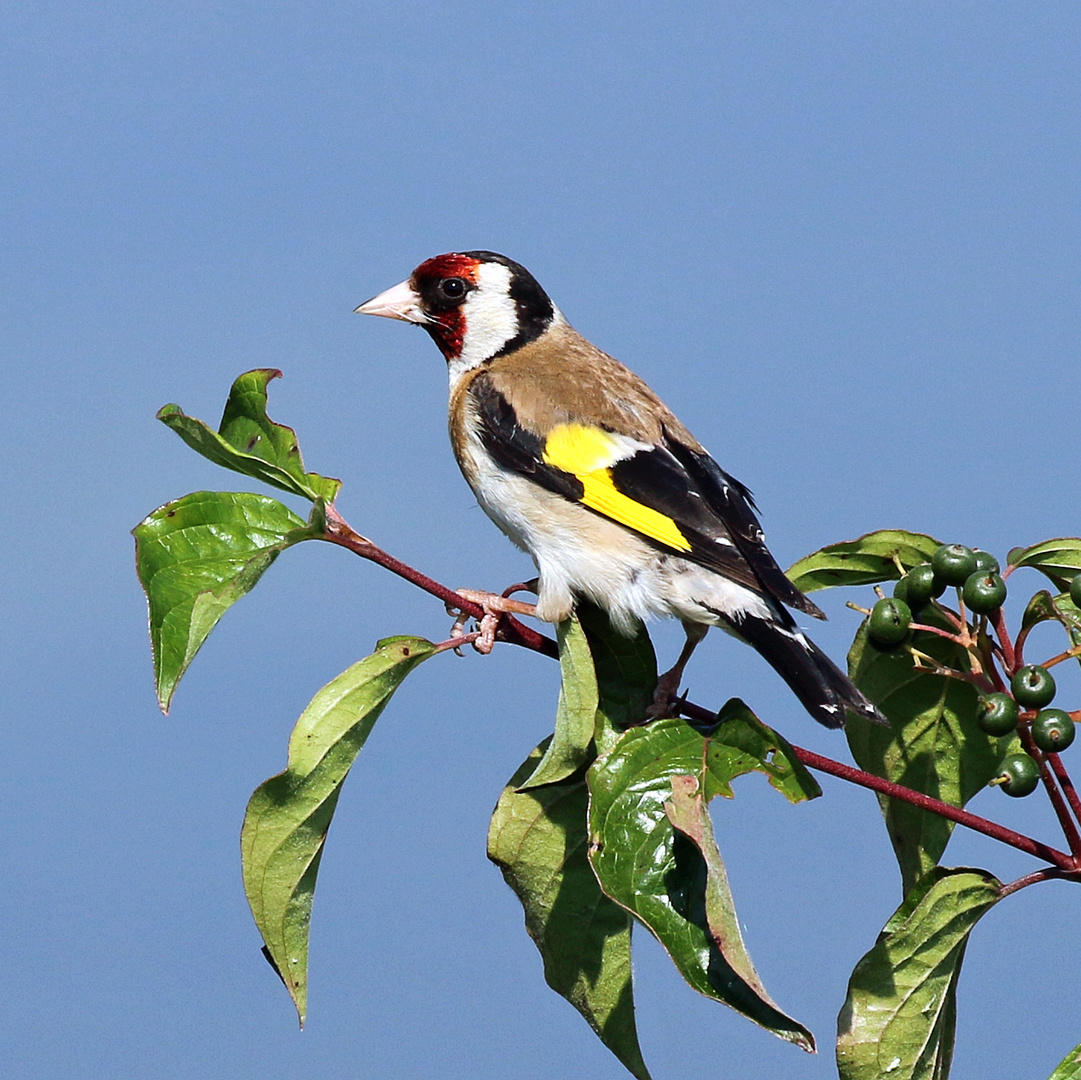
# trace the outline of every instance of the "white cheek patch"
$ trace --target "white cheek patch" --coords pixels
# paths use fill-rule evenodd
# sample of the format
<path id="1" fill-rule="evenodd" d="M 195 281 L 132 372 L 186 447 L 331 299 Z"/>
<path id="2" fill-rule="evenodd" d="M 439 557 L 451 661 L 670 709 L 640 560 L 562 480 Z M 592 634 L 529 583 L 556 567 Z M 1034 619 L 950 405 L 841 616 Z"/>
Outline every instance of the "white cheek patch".
<path id="1" fill-rule="evenodd" d="M 452 385 L 466 372 L 476 367 L 496 354 L 519 333 L 516 304 L 510 294 L 511 272 L 508 267 L 498 263 L 481 263 L 476 272 L 477 286 L 469 295 L 462 307 L 466 330 L 460 356 L 450 361 L 449 372 Z"/>

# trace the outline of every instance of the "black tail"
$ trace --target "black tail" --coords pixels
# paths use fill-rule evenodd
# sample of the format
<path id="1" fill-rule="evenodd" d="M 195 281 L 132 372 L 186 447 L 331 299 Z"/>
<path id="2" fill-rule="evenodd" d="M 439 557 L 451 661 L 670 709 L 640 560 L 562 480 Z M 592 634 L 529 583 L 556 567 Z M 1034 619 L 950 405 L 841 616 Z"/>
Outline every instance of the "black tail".
<path id="1" fill-rule="evenodd" d="M 811 715 L 820 723 L 829 728 L 844 727 L 846 710 L 850 710 L 870 721 L 888 726 L 888 721 L 826 654 L 796 628 L 793 624 L 747 616 L 741 619 L 730 619 L 729 623 L 735 633 L 758 651 L 785 681 Z"/>

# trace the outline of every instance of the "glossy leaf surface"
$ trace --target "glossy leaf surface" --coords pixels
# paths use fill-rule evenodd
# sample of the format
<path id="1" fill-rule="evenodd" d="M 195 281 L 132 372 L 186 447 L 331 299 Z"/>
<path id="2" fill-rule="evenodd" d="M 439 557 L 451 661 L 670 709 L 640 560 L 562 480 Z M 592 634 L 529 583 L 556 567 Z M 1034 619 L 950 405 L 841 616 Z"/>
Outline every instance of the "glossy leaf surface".
<path id="1" fill-rule="evenodd" d="M 345 779 L 379 715 L 405 676 L 436 651 L 430 643 L 420 638 L 400 637 L 380 641 L 376 652 L 348 668 L 317 693 L 297 721 L 289 741 L 287 769 L 260 785 L 249 800 L 241 836 L 243 881 L 251 910 L 269 955 L 290 994 L 303 1025 L 306 1009 L 309 924 L 316 877 L 327 833 Z"/>
<path id="2" fill-rule="evenodd" d="M 306 523 L 276 499 L 250 493 L 196 492 L 156 509 L 134 529 L 137 573 L 147 596 L 157 696 L 163 711 L 167 711 L 178 682 L 210 632 L 231 605 L 252 588 L 282 550 L 313 535 Z"/>
<path id="3" fill-rule="evenodd" d="M 1065 537 L 1044 541 L 1026 548 L 1015 548 L 1009 553 L 1008 560 L 1009 564 L 1016 567 L 1032 567 L 1041 571 L 1061 590 L 1069 589 L 1070 580 L 1081 571 L 1081 539 Z"/>
<path id="4" fill-rule="evenodd" d="M 1053 599 L 1054 609 L 1059 619 L 1063 624 L 1069 637 L 1070 648 L 1081 646 L 1081 611 L 1073 601 L 1069 593 L 1063 593 Z"/>
<path id="5" fill-rule="evenodd" d="M 590 646 L 578 618 L 573 614 L 556 627 L 561 669 L 561 687 L 558 700 L 554 734 L 535 772 L 521 785 L 525 789 L 564 780 L 593 758 L 593 745 L 598 703 L 597 683 Z"/>
<path id="6" fill-rule="evenodd" d="M 640 919 L 661 942 L 688 983 L 703 994 L 727 1004 L 774 1033 L 807 1049 L 814 1049 L 811 1032 L 779 1010 L 764 991 L 739 936 L 728 934 L 722 912 L 733 905 L 720 867 L 720 854 L 706 837 L 703 806 L 715 795 L 732 796 L 731 780 L 747 772 L 760 771 L 792 802 L 820 794 L 816 783 L 782 738 L 761 723 L 742 702 L 732 699 L 721 712 L 721 721 L 706 735 L 682 719 L 666 719 L 626 732 L 612 751 L 590 768 L 590 858 L 604 892 Z M 670 812 L 690 827 L 695 838 L 673 827 Z"/>
<path id="7" fill-rule="evenodd" d="M 631 918 L 626 911 L 603 894 L 587 858 L 587 788 L 582 775 L 526 791 L 518 786 L 535 770 L 545 748 L 544 743 L 524 762 L 505 788 L 493 814 L 488 837 L 488 854 L 523 905 L 527 930 L 541 954 L 547 984 L 580 1012 L 595 1032 L 635 1077 L 649 1080 L 639 1047 L 634 1016 L 631 964 Z"/>
<path id="8" fill-rule="evenodd" d="M 830 587 L 868 585 L 900 578 L 899 562 L 906 571 L 929 560 L 940 543 L 927 535 L 900 530 L 879 530 L 849 541 L 829 545 L 796 562 L 786 573 L 795 586 L 806 593 Z"/>
<path id="9" fill-rule="evenodd" d="M 241 375 L 232 386 L 218 433 L 202 421 L 188 416 L 175 404 L 165 405 L 156 417 L 177 433 L 189 446 L 214 463 L 304 498 L 333 502 L 341 486 L 341 481 L 305 471 L 296 435 L 292 429 L 271 421 L 266 412 L 268 382 L 282 375 L 277 369 L 257 369 Z"/>
<path id="10" fill-rule="evenodd" d="M 615 630 L 604 610 L 584 601 L 579 601 L 577 613 L 587 638 L 593 659 L 598 695 L 598 705 L 595 741 L 597 753 L 606 753 L 629 725 L 642 723 L 652 702 L 657 682 L 657 661 L 651 640 L 644 625 L 639 622 L 635 635 L 629 638 Z"/>
<path id="11" fill-rule="evenodd" d="M 851 751 L 860 768 L 960 808 L 993 778 L 1001 757 L 1000 743 L 977 728 L 978 691 L 972 684 L 917 668 L 910 653 L 903 649 L 881 651 L 868 642 L 865 625 L 858 633 L 849 655 L 849 669 L 856 684 L 891 721 L 888 729 L 851 716 L 845 730 Z M 953 822 L 907 803 L 878 797 L 902 875 L 903 891 L 907 894 L 919 879 L 939 861 L 951 834 Z M 967 670 L 967 654 L 955 643 L 927 632 L 916 632 L 911 643 L 946 666 Z"/>
<path id="12" fill-rule="evenodd" d="M 953 1050 L 956 1014 L 956 988 L 968 935 L 979 919 L 999 900 L 1000 882 L 982 870 L 936 868 L 912 891 L 886 925 L 874 947 L 856 964 L 838 1022 L 837 1062 L 841 1080 L 944 1080 L 948 1077 Z"/>
<path id="13" fill-rule="evenodd" d="M 1056 1068 L 1049 1080 L 1081 1080 L 1081 1044 L 1069 1052 Z"/>

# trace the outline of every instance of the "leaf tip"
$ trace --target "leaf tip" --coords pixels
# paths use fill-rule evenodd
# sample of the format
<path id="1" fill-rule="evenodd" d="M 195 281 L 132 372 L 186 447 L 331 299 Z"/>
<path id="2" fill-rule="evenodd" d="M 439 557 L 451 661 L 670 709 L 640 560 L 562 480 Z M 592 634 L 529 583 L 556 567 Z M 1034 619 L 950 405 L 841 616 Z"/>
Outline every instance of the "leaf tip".
<path id="1" fill-rule="evenodd" d="M 269 383 L 274 380 L 283 377 L 283 370 L 275 368 L 256 368 L 243 373 L 234 380 L 231 393 L 243 389 L 245 382 L 249 382 L 253 378 L 257 381 L 259 390 L 264 393 Z"/>
<path id="2" fill-rule="evenodd" d="M 156 696 L 158 705 L 164 717 L 168 717 L 170 711 L 172 698 L 176 688 L 176 684 L 174 681 L 171 685 L 159 684 L 156 690 Z"/>

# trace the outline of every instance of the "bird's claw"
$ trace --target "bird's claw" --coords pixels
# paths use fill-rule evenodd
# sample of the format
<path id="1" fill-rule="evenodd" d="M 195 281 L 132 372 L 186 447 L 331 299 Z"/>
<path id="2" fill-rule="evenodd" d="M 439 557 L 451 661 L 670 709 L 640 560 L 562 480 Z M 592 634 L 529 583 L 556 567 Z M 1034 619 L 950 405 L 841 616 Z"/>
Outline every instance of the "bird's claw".
<path id="1" fill-rule="evenodd" d="M 665 690 L 655 696 L 652 704 L 646 711 L 643 723 L 650 723 L 657 720 L 679 716 L 688 698 L 689 691 L 685 690 L 682 694 L 678 694 L 673 691 Z"/>
<path id="2" fill-rule="evenodd" d="M 675 707 L 682 701 L 686 699 L 686 693 L 682 698 L 676 697 L 682 673 L 674 670 L 664 673 L 658 680 L 652 703 L 646 711 L 645 720 L 649 722 L 677 715 Z"/>
<path id="3" fill-rule="evenodd" d="M 448 602 L 445 605 L 447 614 L 455 617 L 450 632 L 450 640 L 456 640 L 466 637 L 465 626 L 470 616 L 464 611 L 455 607 L 452 603 Z M 459 658 L 464 655 L 459 644 L 452 647 L 454 652 Z"/>
<path id="4" fill-rule="evenodd" d="M 515 614 L 536 615 L 535 605 L 513 600 L 506 596 L 476 590 L 458 589 L 458 595 L 482 609 L 483 614 L 477 623 L 478 633 L 471 643 L 476 651 L 484 655 L 490 654 L 494 646 L 500 622 L 505 614 Z M 446 606 L 449 614 L 457 616 L 451 630 L 451 639 L 466 637 L 465 625 L 472 616 L 449 601 Z M 460 648 L 455 646 L 454 651 L 461 656 Z M 518 586 L 513 586 L 511 591 L 517 591 Z"/>

